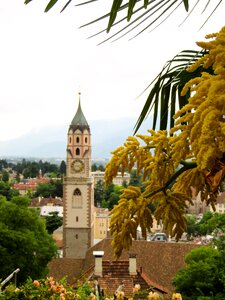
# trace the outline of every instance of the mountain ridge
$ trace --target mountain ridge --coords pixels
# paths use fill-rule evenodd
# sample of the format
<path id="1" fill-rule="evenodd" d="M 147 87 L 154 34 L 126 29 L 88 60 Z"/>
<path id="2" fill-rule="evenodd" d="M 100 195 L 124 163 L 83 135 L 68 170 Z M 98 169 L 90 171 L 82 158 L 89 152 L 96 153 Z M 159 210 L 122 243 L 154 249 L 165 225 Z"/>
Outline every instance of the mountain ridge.
<path id="1" fill-rule="evenodd" d="M 66 143 L 67 133 L 69 125 L 48 126 L 40 128 L 34 128 L 28 133 L 18 138 L 6 141 L 0 141 L 0 156 L 34 157 L 60 157 L 65 158 L 66 154 Z M 111 152 L 123 144 L 128 136 L 133 135 L 133 129 L 137 119 L 126 117 L 128 118 L 112 119 L 106 119 L 90 121 L 89 124 L 91 130 L 92 150 L 92 158 L 110 158 Z M 144 124 L 139 132 L 146 133 L 147 129 L 148 129 L 147 124 Z"/>

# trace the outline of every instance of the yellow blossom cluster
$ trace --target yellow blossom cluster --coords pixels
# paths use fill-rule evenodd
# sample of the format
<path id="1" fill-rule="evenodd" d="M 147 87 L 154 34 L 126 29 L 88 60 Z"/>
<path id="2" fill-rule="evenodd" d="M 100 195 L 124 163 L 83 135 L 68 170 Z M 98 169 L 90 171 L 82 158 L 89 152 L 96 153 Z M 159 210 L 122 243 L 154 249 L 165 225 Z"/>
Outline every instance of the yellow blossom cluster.
<path id="1" fill-rule="evenodd" d="M 154 204 L 156 208 L 154 215 L 158 222 L 162 220 L 166 232 L 179 239 L 186 228 L 186 219 L 185 214 L 188 202 L 191 203 L 192 193 L 191 187 L 195 188 L 196 193 L 201 192 L 202 199 L 213 206 L 219 187 L 225 176 L 225 26 L 219 33 L 206 36 L 210 41 L 196 43 L 209 52 L 188 68 L 191 73 L 201 65 L 206 69 L 210 67 L 213 71 L 209 73 L 205 72 L 200 76 L 190 80 L 185 86 L 182 92 L 183 96 L 190 90 L 189 102 L 174 115 L 175 124 L 170 132 L 149 130 L 147 135 L 138 135 L 128 138 L 124 145 L 112 152 L 113 156 L 106 167 L 105 176 L 106 184 L 110 183 L 119 170 L 129 172 L 135 167 L 137 174 L 142 175 L 142 189 L 135 187 L 125 188 L 118 204 L 111 212 L 111 232 L 114 238 L 113 245 L 116 256 L 120 255 L 123 248 L 129 249 L 133 238 L 135 239 L 137 226 L 141 226 L 143 236 L 146 237 L 146 233 L 152 226 L 152 219 L 149 204 Z"/>
<path id="2" fill-rule="evenodd" d="M 161 298 L 159 294 L 155 292 L 153 292 L 151 291 L 148 296 L 148 300 L 153 300 L 157 299 L 160 300 Z"/>
<path id="3" fill-rule="evenodd" d="M 204 56 L 188 69 L 193 72 L 199 65 L 204 65 L 204 68 L 212 67 L 214 75 L 204 72 L 201 77 L 198 77 L 191 80 L 186 84 L 182 92 L 183 96 L 190 88 L 192 96 L 189 99 L 188 104 L 175 114 L 176 123 L 172 131 L 173 133 L 182 130 L 178 135 L 174 144 L 174 152 L 177 152 L 180 145 L 186 145 L 186 148 L 191 156 L 195 157 L 197 164 L 199 170 L 211 170 L 214 166 L 217 159 L 221 159 L 225 152 L 225 67 L 225 28 L 224 26 L 218 34 L 208 35 L 207 38 L 216 38 L 208 42 L 198 42 L 197 44 L 205 49 L 209 50 L 209 53 Z M 185 150 L 183 154 L 185 155 Z"/>
<path id="4" fill-rule="evenodd" d="M 182 300 L 182 297 L 180 293 L 173 293 L 172 298 L 172 300 Z"/>
<path id="5" fill-rule="evenodd" d="M 121 300 L 123 300 L 125 295 L 126 294 L 122 291 L 117 291 L 116 294 L 116 299 Z"/>
<path id="6" fill-rule="evenodd" d="M 110 212 L 111 216 L 111 224 L 110 229 L 112 234 L 114 238 L 112 242 L 115 256 L 119 257 L 123 249 L 129 249 L 132 243 L 132 238 L 137 238 L 137 228 L 140 224 L 142 230 L 142 234 L 146 237 L 147 233 L 146 231 L 151 229 L 153 221 L 150 209 L 148 207 L 148 203 L 141 192 L 140 187 L 129 186 L 128 188 L 124 189 L 117 206 Z"/>

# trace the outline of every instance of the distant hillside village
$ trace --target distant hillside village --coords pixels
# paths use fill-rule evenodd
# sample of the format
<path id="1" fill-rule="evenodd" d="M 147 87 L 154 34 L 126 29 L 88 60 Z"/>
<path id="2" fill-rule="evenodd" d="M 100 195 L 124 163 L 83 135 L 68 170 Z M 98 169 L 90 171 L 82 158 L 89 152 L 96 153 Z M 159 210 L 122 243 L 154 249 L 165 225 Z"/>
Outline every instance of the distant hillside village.
<path id="1" fill-rule="evenodd" d="M 203 238 L 190 231 L 177 243 L 164 233 L 163 224 L 154 220 L 151 232 L 147 232 L 147 240 L 143 239 L 141 229 L 137 229 L 136 239 L 129 250 L 125 249 L 119 260 L 115 260 L 110 233 L 110 212 L 113 207 L 118 204 L 123 188 L 129 185 L 141 187 L 142 183 L 136 173 L 135 169 L 130 173 L 118 174 L 110 186 L 105 187 L 104 180 L 105 164 L 96 164 L 91 161 L 91 138 L 89 125 L 83 113 L 79 102 L 77 111 L 68 129 L 66 151 L 66 159 L 57 164 L 44 161 L 31 161 L 23 159 L 15 162 L 4 159 L 0 160 L 0 194 L 4 196 L 9 200 L 13 196 L 18 195 L 27 196 L 31 199 L 29 206 L 39 211 L 41 218 L 52 216 L 61 218 L 58 226 L 52 231 L 52 235 L 58 247 L 58 257 L 49 263 L 49 274 L 58 279 L 67 276 L 69 283 L 73 284 L 76 279 L 86 278 L 98 280 L 99 291 L 107 291 L 112 296 L 119 284 L 123 281 L 125 294 L 130 295 L 135 284 L 140 284 L 141 288 L 156 291 L 164 298 L 173 292 L 172 279 L 178 270 L 185 265 L 184 257 L 191 250 L 207 242 L 207 235 Z M 188 204 L 186 211 L 187 215 L 195 216 L 196 223 L 208 212 L 214 211 L 202 201 L 200 194 L 196 194 L 195 189 L 192 189 L 193 205 Z M 225 214 L 225 191 L 216 198 L 215 211 L 220 214 Z M 149 208 L 154 210 L 154 206 Z"/>

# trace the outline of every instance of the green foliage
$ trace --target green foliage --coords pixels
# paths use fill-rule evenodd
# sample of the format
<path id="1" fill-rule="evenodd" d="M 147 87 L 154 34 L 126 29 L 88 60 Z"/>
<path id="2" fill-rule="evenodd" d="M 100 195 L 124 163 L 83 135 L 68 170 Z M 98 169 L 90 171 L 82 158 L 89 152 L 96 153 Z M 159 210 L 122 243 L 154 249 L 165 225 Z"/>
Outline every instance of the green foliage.
<path id="1" fill-rule="evenodd" d="M 121 195 L 123 190 L 123 186 L 117 186 L 115 185 L 113 190 L 113 194 L 112 192 L 108 200 L 108 208 L 111 209 L 116 205 L 117 205 L 118 202 L 120 198 L 120 194 Z"/>
<path id="2" fill-rule="evenodd" d="M 37 212 L 33 209 L 28 208 L 28 199 L 25 197 L 17 197 L 8 202 L 2 196 L 0 199 L 0 260 L 1 278 L 5 278 L 15 270 L 15 269 L 20 268 L 20 272 L 18 274 L 18 282 L 23 282 L 30 276 L 33 278 L 39 278 L 47 274 L 47 264 L 56 254 L 57 249 L 51 236 L 47 233 L 44 220 L 40 218 Z"/>
<path id="3" fill-rule="evenodd" d="M 96 207 L 98 206 L 102 207 L 102 203 L 105 197 L 105 193 L 104 182 L 101 180 L 99 180 L 96 184 L 94 190 L 94 203 Z"/>
<path id="4" fill-rule="evenodd" d="M 50 173 L 54 173 L 58 175 L 63 173 L 65 166 L 65 161 L 64 164 L 64 168 L 63 166 L 63 162 L 61 162 L 62 166 L 60 164 L 60 167 L 56 165 L 46 161 L 44 163 L 41 159 L 39 162 L 33 161 L 28 161 L 24 159 L 20 162 L 15 165 L 11 165 L 12 169 L 16 171 L 19 174 L 24 174 L 22 175 L 26 178 L 35 178 L 39 175 L 40 169 L 42 173 L 43 174 Z M 62 173 L 61 171 L 62 169 Z"/>
<path id="5" fill-rule="evenodd" d="M 66 175 L 66 164 L 64 160 L 63 159 L 60 165 L 59 170 L 60 174 Z"/>
<path id="6" fill-rule="evenodd" d="M 93 172 L 98 171 L 96 170 L 100 171 L 104 171 L 105 169 L 104 165 L 100 164 L 98 164 L 94 163 L 94 165 L 93 163 L 91 168 Z"/>
<path id="7" fill-rule="evenodd" d="M 11 199 L 11 203 L 13 203 L 21 207 L 28 207 L 31 201 L 31 200 L 27 195 L 25 196 L 15 196 Z"/>
<path id="8" fill-rule="evenodd" d="M 20 181 L 20 176 L 18 172 L 17 171 L 16 178 L 16 182 L 19 183 Z"/>
<path id="9" fill-rule="evenodd" d="M 193 236 L 197 236 L 199 231 L 198 229 L 197 218 L 195 215 L 187 215 L 187 230 L 186 228 L 187 238 L 189 239 Z"/>
<path id="10" fill-rule="evenodd" d="M 50 212 L 48 216 L 45 217 L 46 223 L 46 228 L 49 234 L 52 234 L 55 230 L 61 226 L 62 226 L 63 222 L 63 218 L 58 215 L 58 212 Z"/>
<path id="11" fill-rule="evenodd" d="M 224 278 L 225 274 L 225 262 L 223 253 L 219 250 L 208 246 L 202 246 L 198 248 L 193 250 L 186 256 L 185 261 L 187 265 L 177 273 L 173 281 L 176 289 L 178 291 L 182 294 L 183 300 L 207 299 L 206 297 L 212 297 L 208 299 L 224 299 L 225 297 L 225 282 Z"/>
<path id="12" fill-rule="evenodd" d="M 41 196 L 44 197 L 62 197 L 63 193 L 62 181 L 60 180 L 51 180 L 50 182 L 42 183 L 38 184 L 35 194 L 34 193 L 35 197 Z"/>
<path id="13" fill-rule="evenodd" d="M 1 159 L 0 162 L 0 171 L 8 167 L 8 164 L 6 160 L 5 159 Z"/>
<path id="14" fill-rule="evenodd" d="M 216 222 L 217 216 L 217 214 L 213 214 L 212 212 L 206 212 L 203 216 L 203 217 L 200 221 L 198 225 L 199 225 L 199 235 L 204 235 L 211 234 L 216 227 L 217 226 Z"/>
<path id="15" fill-rule="evenodd" d="M 8 172 L 4 170 L 2 173 L 2 181 L 7 182 L 9 181 L 9 173 Z"/>
<path id="16" fill-rule="evenodd" d="M 8 182 L 0 181 L 0 195 L 1 195 L 7 198 L 7 200 L 9 200 L 14 196 L 20 195 L 18 194 L 20 193 L 16 190 L 12 189 L 9 183 Z"/>
<path id="17" fill-rule="evenodd" d="M 106 208 L 111 209 L 117 204 L 123 188 L 123 186 L 118 186 L 113 184 L 113 183 L 105 187 L 105 185 L 103 181 L 99 180 L 96 185 L 95 187 L 94 200 L 95 205 L 98 206 Z"/>
<path id="18" fill-rule="evenodd" d="M 105 200 L 107 204 L 107 208 L 110 210 L 116 205 L 118 204 L 119 199 L 122 192 L 123 188 L 122 186 L 118 186 L 113 184 L 111 184 L 106 188 L 105 193 Z"/>
<path id="19" fill-rule="evenodd" d="M 191 215 L 187 216 L 187 229 L 186 231 L 189 239 L 192 236 L 204 236 L 208 234 L 212 234 L 216 235 L 221 232 L 225 232 L 225 214 L 213 213 L 209 211 L 208 213 L 207 211 L 199 221 L 196 217 Z"/>

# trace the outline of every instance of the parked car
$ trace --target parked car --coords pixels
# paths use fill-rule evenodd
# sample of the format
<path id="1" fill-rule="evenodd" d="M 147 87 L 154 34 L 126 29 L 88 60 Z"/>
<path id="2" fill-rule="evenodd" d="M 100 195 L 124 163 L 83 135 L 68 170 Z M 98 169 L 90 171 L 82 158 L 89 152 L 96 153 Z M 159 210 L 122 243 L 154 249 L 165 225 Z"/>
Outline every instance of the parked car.
<path id="1" fill-rule="evenodd" d="M 167 235 L 164 233 L 155 233 L 150 239 L 150 241 L 167 241 Z"/>

